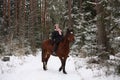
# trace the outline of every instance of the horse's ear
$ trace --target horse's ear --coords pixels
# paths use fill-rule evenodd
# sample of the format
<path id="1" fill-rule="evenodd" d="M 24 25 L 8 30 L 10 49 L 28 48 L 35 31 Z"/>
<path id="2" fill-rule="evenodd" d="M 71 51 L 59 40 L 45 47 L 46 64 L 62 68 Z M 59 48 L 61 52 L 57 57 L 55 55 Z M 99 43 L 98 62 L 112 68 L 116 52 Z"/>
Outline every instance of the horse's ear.
<path id="1" fill-rule="evenodd" d="M 74 32 L 72 28 L 67 28 L 67 33 Z"/>
<path id="2" fill-rule="evenodd" d="M 67 28 L 67 32 L 73 31 L 73 29 L 71 28 Z"/>
<path id="3" fill-rule="evenodd" d="M 67 33 L 71 32 L 70 31 L 69 27 L 68 29 L 67 27 Z"/>

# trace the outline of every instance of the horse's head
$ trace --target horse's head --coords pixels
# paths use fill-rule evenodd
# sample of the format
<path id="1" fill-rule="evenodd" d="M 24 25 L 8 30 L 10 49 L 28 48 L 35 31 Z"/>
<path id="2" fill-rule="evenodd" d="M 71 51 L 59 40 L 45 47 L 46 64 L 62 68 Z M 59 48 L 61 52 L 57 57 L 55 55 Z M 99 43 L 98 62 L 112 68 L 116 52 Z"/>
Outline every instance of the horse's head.
<path id="1" fill-rule="evenodd" d="M 71 42 L 75 41 L 74 34 L 74 33 L 73 29 L 67 29 L 67 33 L 66 34 L 69 41 Z"/>

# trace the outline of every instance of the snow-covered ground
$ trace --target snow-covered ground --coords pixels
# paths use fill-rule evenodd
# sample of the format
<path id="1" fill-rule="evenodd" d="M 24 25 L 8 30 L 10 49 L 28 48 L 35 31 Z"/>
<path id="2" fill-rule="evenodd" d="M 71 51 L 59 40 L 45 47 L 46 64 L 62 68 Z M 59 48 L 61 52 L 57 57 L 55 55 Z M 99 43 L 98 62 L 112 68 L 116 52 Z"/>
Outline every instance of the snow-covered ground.
<path id="1" fill-rule="evenodd" d="M 86 63 L 86 59 L 77 59 L 73 57 L 70 56 L 67 61 L 66 66 L 66 70 L 68 74 L 63 74 L 63 73 L 58 71 L 58 70 L 60 66 L 61 65 L 59 60 L 58 57 L 51 56 L 48 63 L 48 69 L 49 70 L 45 71 L 42 69 L 41 56 L 41 52 L 39 51 L 37 55 L 38 56 L 33 56 L 31 55 L 22 57 L 18 57 L 12 56 L 11 57 L 9 62 L 4 62 L 0 61 L 0 80 L 120 80 L 120 77 L 112 75 L 110 76 L 105 77 L 107 76 L 102 75 L 101 76 L 102 72 L 102 71 L 100 72 L 96 69 L 97 70 L 88 69 L 85 67 Z M 100 73 L 100 75 L 95 73 L 99 73 L 98 72 Z M 80 66 L 81 65 L 83 66 Z"/>

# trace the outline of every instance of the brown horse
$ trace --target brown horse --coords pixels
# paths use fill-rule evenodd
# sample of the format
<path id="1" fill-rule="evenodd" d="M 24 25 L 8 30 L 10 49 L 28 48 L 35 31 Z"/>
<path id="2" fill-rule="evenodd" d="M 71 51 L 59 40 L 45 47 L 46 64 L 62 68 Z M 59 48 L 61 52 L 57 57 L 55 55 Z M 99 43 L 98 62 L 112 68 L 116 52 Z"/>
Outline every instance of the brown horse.
<path id="1" fill-rule="evenodd" d="M 66 74 L 67 74 L 67 73 L 65 69 L 66 60 L 68 56 L 70 50 L 69 46 L 70 42 L 73 42 L 75 40 L 74 37 L 73 29 L 67 29 L 67 31 L 63 39 L 60 43 L 56 52 L 56 54 L 59 58 L 61 62 L 61 67 L 59 69 L 60 72 L 63 68 L 63 73 Z M 53 46 L 51 42 L 51 39 L 50 39 L 43 41 L 42 46 L 42 55 L 43 69 L 46 70 L 47 70 L 47 63 L 49 58 L 52 53 L 53 49 Z"/>

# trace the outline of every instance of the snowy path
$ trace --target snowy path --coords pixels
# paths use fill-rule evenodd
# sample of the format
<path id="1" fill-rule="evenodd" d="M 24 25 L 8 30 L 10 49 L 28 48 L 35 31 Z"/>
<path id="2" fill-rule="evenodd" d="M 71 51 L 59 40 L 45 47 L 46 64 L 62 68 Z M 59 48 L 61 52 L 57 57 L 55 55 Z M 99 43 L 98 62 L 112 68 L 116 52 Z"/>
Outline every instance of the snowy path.
<path id="1" fill-rule="evenodd" d="M 11 69 L 13 70 L 11 70 L 3 75 L 0 74 L 0 80 L 82 80 L 80 74 L 78 74 L 75 70 L 74 61 L 72 57 L 69 57 L 66 64 L 66 70 L 68 74 L 67 75 L 62 73 L 63 72 L 59 72 L 58 70 L 60 66 L 60 62 L 58 58 L 58 57 L 51 56 L 48 63 L 48 70 L 46 71 L 45 72 L 42 68 L 41 58 L 41 55 L 39 55 L 35 57 L 33 56 L 26 57 L 22 59 L 23 60 L 19 62 L 19 66 L 16 59 L 16 61 L 13 58 L 13 60 L 11 64 L 14 63 L 14 65 L 17 66 Z M 17 65 L 15 65 L 15 62 L 17 63 Z"/>

